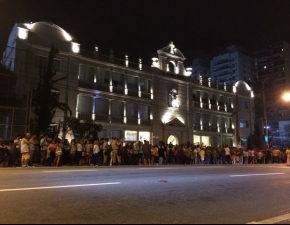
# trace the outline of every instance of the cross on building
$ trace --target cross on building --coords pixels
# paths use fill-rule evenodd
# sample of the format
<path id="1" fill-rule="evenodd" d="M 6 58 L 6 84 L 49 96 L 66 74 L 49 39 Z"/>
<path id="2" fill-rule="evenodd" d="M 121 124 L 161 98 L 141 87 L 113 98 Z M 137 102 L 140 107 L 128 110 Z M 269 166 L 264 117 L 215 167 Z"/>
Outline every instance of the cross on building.
<path id="1" fill-rule="evenodd" d="M 171 48 L 170 53 L 173 54 L 174 52 L 175 46 L 172 41 L 169 43 L 170 50 Z"/>

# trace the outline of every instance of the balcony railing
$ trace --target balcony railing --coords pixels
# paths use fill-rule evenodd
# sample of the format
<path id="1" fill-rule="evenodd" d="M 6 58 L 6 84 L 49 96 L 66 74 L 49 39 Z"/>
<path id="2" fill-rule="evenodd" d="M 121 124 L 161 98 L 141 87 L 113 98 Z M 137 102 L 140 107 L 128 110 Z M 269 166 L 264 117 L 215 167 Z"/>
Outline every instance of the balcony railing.
<path id="1" fill-rule="evenodd" d="M 136 124 L 137 126 L 138 119 L 136 118 L 127 118 L 127 124 Z"/>
<path id="2" fill-rule="evenodd" d="M 151 126 L 150 125 L 150 120 L 146 120 L 142 119 L 144 120 L 141 119 L 141 125 Z"/>
<path id="3" fill-rule="evenodd" d="M 121 123 L 121 125 L 124 121 L 124 117 L 116 116 L 111 116 L 111 122 L 114 123 Z"/>
<path id="4" fill-rule="evenodd" d="M 92 120 L 92 114 L 86 113 L 79 113 L 78 116 L 79 121 L 80 120 L 84 120 L 89 121 L 87 120 Z"/>
<path id="5" fill-rule="evenodd" d="M 95 121 L 106 122 L 108 122 L 108 115 L 106 115 L 96 114 L 95 117 Z"/>

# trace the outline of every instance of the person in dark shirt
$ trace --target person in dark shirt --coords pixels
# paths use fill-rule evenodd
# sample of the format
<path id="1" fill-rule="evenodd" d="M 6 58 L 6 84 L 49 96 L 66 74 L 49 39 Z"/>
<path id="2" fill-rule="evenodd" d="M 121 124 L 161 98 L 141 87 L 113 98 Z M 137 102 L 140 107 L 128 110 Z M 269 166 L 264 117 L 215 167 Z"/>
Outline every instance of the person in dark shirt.
<path id="1" fill-rule="evenodd" d="M 158 148 L 159 158 L 159 165 L 162 165 L 163 163 L 164 157 L 165 159 L 165 152 L 166 150 L 164 142 L 160 141 L 159 144 Z"/>
<path id="2" fill-rule="evenodd" d="M 6 167 L 8 166 L 9 158 L 9 151 L 8 146 L 7 146 L 2 142 L 0 145 L 0 151 L 2 163 L 2 167 Z"/>

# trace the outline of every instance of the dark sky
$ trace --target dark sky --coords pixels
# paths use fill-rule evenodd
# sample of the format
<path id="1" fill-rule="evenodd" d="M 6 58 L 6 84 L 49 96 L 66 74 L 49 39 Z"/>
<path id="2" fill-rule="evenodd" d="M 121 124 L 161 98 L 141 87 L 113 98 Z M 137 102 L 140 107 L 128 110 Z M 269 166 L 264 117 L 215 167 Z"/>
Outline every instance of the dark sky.
<path id="1" fill-rule="evenodd" d="M 128 53 L 130 61 L 137 61 L 139 54 L 149 67 L 151 63 L 151 58 L 157 56 L 157 50 L 166 46 L 172 40 L 175 45 L 186 57 L 186 66 L 191 65 L 192 59 L 199 57 L 210 57 L 231 44 L 236 44 L 250 50 L 256 49 L 268 41 L 278 38 L 290 41 L 290 0 L 276 0 L 271 1 L 263 0 L 231 0 L 227 1 L 211 0 L 93 0 L 0 0 L 0 48 L 2 52 L 7 42 L 8 36 L 15 23 L 29 22 L 50 21 L 61 27 L 78 40 L 82 47 L 88 50 L 93 50 L 94 44 L 98 44 L 100 53 L 108 55 L 111 46 L 117 58 L 123 58 L 125 52 Z"/>

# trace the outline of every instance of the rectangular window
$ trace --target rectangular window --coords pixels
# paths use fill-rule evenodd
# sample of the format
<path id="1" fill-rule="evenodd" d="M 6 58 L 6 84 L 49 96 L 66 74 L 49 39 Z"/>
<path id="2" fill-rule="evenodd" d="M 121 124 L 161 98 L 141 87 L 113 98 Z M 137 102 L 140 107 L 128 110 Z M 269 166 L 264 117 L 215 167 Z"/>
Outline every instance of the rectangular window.
<path id="1" fill-rule="evenodd" d="M 140 118 L 144 120 L 149 120 L 150 118 L 150 106 L 140 104 L 139 106 L 140 108 Z"/>
<path id="2" fill-rule="evenodd" d="M 248 121 L 244 120 L 240 120 L 240 128 L 248 128 Z"/>
<path id="3" fill-rule="evenodd" d="M 48 57 L 37 55 L 35 55 L 35 58 L 34 67 L 38 69 L 43 68 L 41 69 L 45 70 L 47 69 Z M 52 67 L 52 71 L 61 72 L 61 60 L 57 59 L 54 59 Z"/>
<path id="4" fill-rule="evenodd" d="M 128 89 L 134 91 L 138 91 L 138 77 L 128 76 L 127 77 L 127 85 Z"/>
<path id="5" fill-rule="evenodd" d="M 93 83 L 94 79 L 94 68 L 86 65 L 80 65 L 79 70 L 79 80 L 82 81 L 86 82 L 87 83 Z"/>
<path id="6" fill-rule="evenodd" d="M 93 98 L 89 96 L 78 95 L 77 98 L 77 112 L 87 114 L 91 114 L 93 110 Z"/>
<path id="7" fill-rule="evenodd" d="M 105 84 L 109 85 L 110 83 L 110 73 L 109 71 L 104 69 L 98 68 L 96 72 L 97 72 L 97 83 L 101 84 Z"/>
<path id="8" fill-rule="evenodd" d="M 96 114 L 103 115 L 108 115 L 109 113 L 109 101 L 108 99 L 96 98 L 95 101 L 95 108 L 94 110 Z"/>
<path id="9" fill-rule="evenodd" d="M 127 102 L 127 109 L 126 107 L 127 111 L 127 117 L 132 118 L 138 118 L 138 104 L 136 103 L 131 102 Z"/>
<path id="10" fill-rule="evenodd" d="M 201 115 L 198 113 L 196 113 L 195 118 L 195 125 L 200 125 L 200 123 Z"/>
<path id="11" fill-rule="evenodd" d="M 111 112 L 112 116 L 114 116 L 123 117 L 124 113 L 124 104 L 123 102 L 114 100 L 114 101 L 111 102 Z"/>
<path id="12" fill-rule="evenodd" d="M 149 80 L 148 80 L 144 78 L 140 78 L 140 88 L 142 92 L 146 93 L 150 93 L 150 84 Z"/>
<path id="13" fill-rule="evenodd" d="M 124 74 L 118 73 L 116 71 L 113 75 L 113 86 L 120 89 L 124 89 Z"/>
<path id="14" fill-rule="evenodd" d="M 239 108 L 244 109 L 248 109 L 248 102 L 243 101 L 239 101 Z"/>

